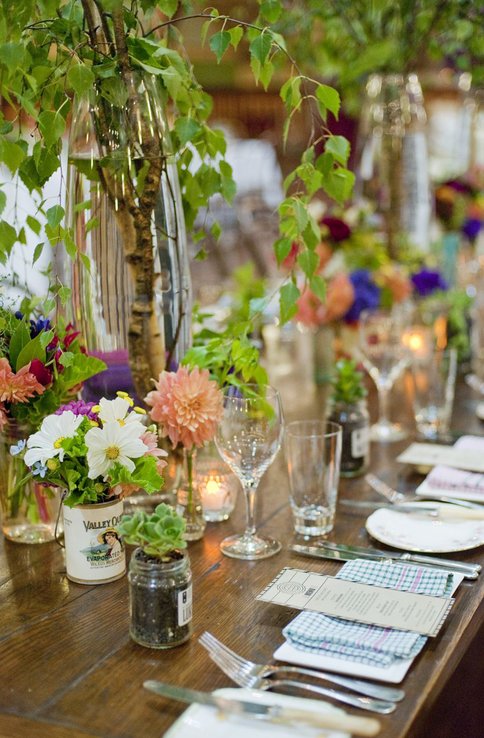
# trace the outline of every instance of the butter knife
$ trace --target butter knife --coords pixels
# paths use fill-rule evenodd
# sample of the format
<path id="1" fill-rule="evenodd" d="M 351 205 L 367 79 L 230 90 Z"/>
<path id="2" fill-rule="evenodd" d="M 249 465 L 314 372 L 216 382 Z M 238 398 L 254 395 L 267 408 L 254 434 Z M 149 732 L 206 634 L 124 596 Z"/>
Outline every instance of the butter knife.
<path id="1" fill-rule="evenodd" d="M 467 579 L 477 579 L 482 566 L 475 564 L 469 564 L 448 559 L 441 559 L 423 555 L 390 551 L 354 546 L 349 546 L 328 542 L 326 543 L 319 543 L 315 546 L 293 545 L 289 547 L 295 552 L 312 557 L 345 561 L 353 560 L 358 558 L 379 561 L 409 562 L 432 568 L 441 568 L 447 571 L 461 574 Z"/>
<path id="2" fill-rule="evenodd" d="M 387 504 L 378 502 L 344 499 L 340 499 L 340 504 L 344 506 L 359 509 L 375 511 L 379 509 L 386 509 L 407 514 L 418 514 L 444 520 L 467 520 L 484 521 L 484 508 L 471 508 L 449 505 L 445 503 L 436 505 L 431 503 L 427 504 L 422 502 L 408 502 L 400 504 L 396 503 L 389 503 Z"/>
<path id="3" fill-rule="evenodd" d="M 380 731 L 380 723 L 377 719 L 349 715 L 343 711 L 323 713 L 316 712 L 312 710 L 296 709 L 275 704 L 265 704 L 219 696 L 212 693 L 193 690 L 152 680 L 148 680 L 143 683 L 144 688 L 157 694 L 187 703 L 196 703 L 215 707 L 225 713 L 252 718 L 265 720 L 280 724 L 289 724 L 295 727 L 302 723 L 325 730 L 338 730 L 365 736 L 374 736 Z"/>

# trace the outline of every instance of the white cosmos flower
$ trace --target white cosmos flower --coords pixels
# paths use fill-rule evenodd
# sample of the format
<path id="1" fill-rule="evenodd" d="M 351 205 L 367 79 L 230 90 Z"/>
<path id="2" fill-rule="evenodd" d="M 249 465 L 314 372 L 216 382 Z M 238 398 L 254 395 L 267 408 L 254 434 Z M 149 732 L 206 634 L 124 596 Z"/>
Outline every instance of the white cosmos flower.
<path id="1" fill-rule="evenodd" d="M 131 403 L 126 399 L 121 397 L 117 397 L 113 400 L 109 400 L 103 397 L 99 402 L 100 410 L 98 416 L 104 424 L 108 422 L 118 422 L 119 425 L 123 426 L 127 424 L 137 423 L 141 426 L 140 435 L 147 429 L 142 424 L 138 413 L 131 411 Z"/>
<path id="2" fill-rule="evenodd" d="M 46 417 L 42 423 L 40 430 L 29 437 L 27 441 L 27 451 L 24 458 L 26 465 L 31 467 L 38 461 L 44 466 L 48 460 L 58 455 L 59 461 L 63 460 L 65 452 L 61 445 L 62 439 L 74 437 L 78 428 L 84 419 L 82 415 L 77 416 L 71 411 L 66 411 L 59 415 L 50 415 Z"/>
<path id="3" fill-rule="evenodd" d="M 134 424 L 130 423 L 123 426 L 116 421 L 104 422 L 103 428 L 93 427 L 86 433 L 85 440 L 87 447 L 87 459 L 89 470 L 88 477 L 93 480 L 102 474 L 106 480 L 107 473 L 114 464 L 119 463 L 124 466 L 131 472 L 136 468 L 132 459 L 142 457 L 146 452 L 146 446 L 138 435 L 138 430 Z"/>

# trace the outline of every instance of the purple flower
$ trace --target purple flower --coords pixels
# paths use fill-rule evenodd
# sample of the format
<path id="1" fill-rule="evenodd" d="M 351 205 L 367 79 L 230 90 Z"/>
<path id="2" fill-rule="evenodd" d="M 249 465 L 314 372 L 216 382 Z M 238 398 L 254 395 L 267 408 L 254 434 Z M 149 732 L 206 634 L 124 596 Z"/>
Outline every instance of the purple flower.
<path id="1" fill-rule="evenodd" d="M 322 218 L 319 222 L 320 226 L 325 226 L 329 232 L 329 236 L 334 242 L 338 243 L 345 240 L 350 237 L 351 231 L 348 225 L 342 220 L 335 217 L 328 216 Z"/>
<path id="2" fill-rule="evenodd" d="M 91 420 L 97 421 L 97 413 L 92 412 L 92 408 L 97 404 L 94 402 L 85 402 L 81 400 L 73 400 L 68 403 L 63 405 L 56 410 L 54 414 L 59 415 L 66 411 L 70 411 L 77 416 L 82 415 L 87 416 Z"/>
<path id="3" fill-rule="evenodd" d="M 44 331 L 49 331 L 51 328 L 51 321 L 47 318 L 40 317 L 35 321 L 31 319 L 30 322 L 30 332 L 31 338 L 35 338 L 38 334 Z"/>
<path id="4" fill-rule="evenodd" d="M 431 270 L 423 269 L 411 276 L 411 280 L 416 291 L 419 296 L 425 297 L 437 290 L 448 290 L 448 285 L 438 270 Z"/>
<path id="5" fill-rule="evenodd" d="M 463 225 L 462 231 L 472 242 L 476 238 L 480 231 L 482 225 L 480 220 L 476 218 L 468 218 Z"/>
<path id="6" fill-rule="evenodd" d="M 355 298 L 351 307 L 345 315 L 344 320 L 349 323 L 354 322 L 358 320 L 362 311 L 366 309 L 376 309 L 380 304 L 380 289 L 372 279 L 368 270 L 362 269 L 353 272 L 348 276 L 353 286 L 355 293 Z"/>

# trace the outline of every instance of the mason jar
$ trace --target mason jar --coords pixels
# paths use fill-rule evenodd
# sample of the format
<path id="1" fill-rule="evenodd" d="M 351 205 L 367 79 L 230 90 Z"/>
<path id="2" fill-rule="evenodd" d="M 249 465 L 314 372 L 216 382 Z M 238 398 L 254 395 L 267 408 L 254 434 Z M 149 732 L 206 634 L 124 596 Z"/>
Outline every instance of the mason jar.
<path id="1" fill-rule="evenodd" d="M 189 558 L 186 551 L 174 550 L 163 560 L 145 554 L 141 548 L 137 548 L 131 558 L 128 576 L 130 600 L 130 636 L 138 644 L 147 647 L 159 649 L 167 649 L 181 644 L 188 640 L 192 632 L 192 578 Z"/>
<path id="2" fill-rule="evenodd" d="M 340 473 L 340 477 L 355 477 L 361 475 L 367 470 L 369 463 L 370 439 L 370 419 L 366 401 L 363 399 L 355 403 L 333 402 L 330 406 L 327 419 L 342 426 L 342 447 Z"/>

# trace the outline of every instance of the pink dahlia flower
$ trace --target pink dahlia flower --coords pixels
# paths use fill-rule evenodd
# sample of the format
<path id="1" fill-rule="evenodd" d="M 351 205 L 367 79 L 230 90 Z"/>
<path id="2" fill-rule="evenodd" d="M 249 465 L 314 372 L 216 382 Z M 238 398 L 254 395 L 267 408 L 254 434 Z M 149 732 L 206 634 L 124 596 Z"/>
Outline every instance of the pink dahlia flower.
<path id="1" fill-rule="evenodd" d="M 163 371 L 155 382 L 156 390 L 150 392 L 145 399 L 146 403 L 152 407 L 151 418 L 160 425 L 162 435 L 168 436 L 174 446 L 181 442 L 186 449 L 191 450 L 193 446 L 200 447 L 206 442 L 212 440 L 223 413 L 223 396 L 216 382 L 211 380 L 208 370 L 201 370 L 197 367 L 191 371 L 181 366 L 176 373 Z"/>
<path id="2" fill-rule="evenodd" d="M 29 371 L 30 364 L 23 367 L 16 373 L 13 372 L 7 359 L 3 357 L 0 360 L 0 402 L 6 402 L 23 403 L 37 394 L 42 394 L 46 388 L 38 381 L 36 376 Z"/>

